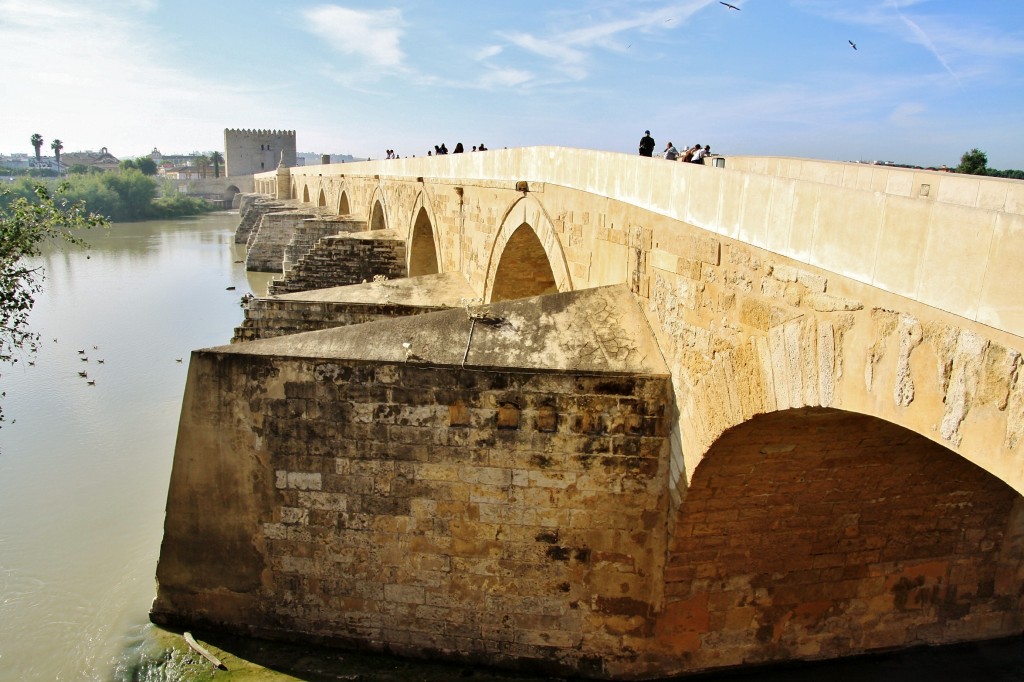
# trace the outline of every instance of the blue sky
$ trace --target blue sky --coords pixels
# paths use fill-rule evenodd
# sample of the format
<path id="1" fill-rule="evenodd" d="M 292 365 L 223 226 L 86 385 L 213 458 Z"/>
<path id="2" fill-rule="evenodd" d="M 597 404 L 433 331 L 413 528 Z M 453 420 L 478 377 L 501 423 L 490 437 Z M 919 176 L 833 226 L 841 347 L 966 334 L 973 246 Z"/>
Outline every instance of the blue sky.
<path id="1" fill-rule="evenodd" d="M 645 127 L 651 130 L 660 152 L 666 142 L 710 144 L 719 153 L 796 156 L 841 160 L 885 160 L 924 165 L 954 164 L 972 146 L 987 151 L 990 167 L 1024 169 L 1024 0 L 730 0 L 739 12 L 712 0 L 425 1 L 335 2 L 292 0 L 0 0 L 0 152 L 31 152 L 30 135 L 62 139 L 66 151 L 106 148 L 121 158 L 143 154 L 155 147 L 166 153 L 221 149 L 224 127 L 295 129 L 299 151 L 382 157 L 386 148 L 418 157 L 438 143 L 489 146 L 559 145 L 634 153 Z"/>

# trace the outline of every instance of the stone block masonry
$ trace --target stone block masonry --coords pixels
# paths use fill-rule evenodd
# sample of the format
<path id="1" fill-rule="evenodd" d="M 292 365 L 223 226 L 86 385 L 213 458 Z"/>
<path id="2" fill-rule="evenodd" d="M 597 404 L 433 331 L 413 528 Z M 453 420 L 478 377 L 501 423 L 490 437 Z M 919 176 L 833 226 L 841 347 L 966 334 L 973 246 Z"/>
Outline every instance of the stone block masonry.
<path id="1" fill-rule="evenodd" d="M 254 299 L 248 304 L 242 325 L 236 327 L 232 342 L 249 341 L 303 332 L 320 330 L 406 315 L 412 315 L 439 310 L 443 307 L 411 306 L 402 304 L 316 301 L 303 301 L 268 298 L 264 299 Z"/>
<path id="2" fill-rule="evenodd" d="M 194 353 L 183 414 L 190 436 L 179 446 L 168 504 L 169 519 L 158 576 L 161 590 L 152 614 L 156 622 L 206 624 L 256 634 L 300 637 L 416 655 L 428 649 L 439 657 L 603 675 L 634 656 L 623 642 L 657 606 L 664 554 L 668 378 L 497 371 L 224 354 L 211 350 Z M 233 496 L 231 515 L 221 514 L 223 497 Z"/>
<path id="3" fill-rule="evenodd" d="M 371 281 L 378 277 L 393 279 L 407 276 L 406 242 L 391 230 L 375 230 L 365 232 L 325 237 L 319 240 L 314 248 L 297 262 L 282 279 L 273 281 L 268 289 L 271 296 L 353 284 Z"/>
<path id="4" fill-rule="evenodd" d="M 335 218 L 321 218 L 319 219 L 308 219 L 297 227 L 284 251 L 283 264 L 283 272 L 287 273 L 297 262 L 311 251 L 319 239 L 343 233 L 361 232 L 367 230 L 365 221 L 350 220 Z"/>
<path id="5" fill-rule="evenodd" d="M 283 212 L 267 213 L 263 215 L 257 227 L 251 232 L 247 245 L 246 269 L 250 271 L 267 272 L 282 272 L 285 249 L 291 241 L 296 229 L 308 219 L 316 217 L 315 213 L 307 212 L 289 211 Z"/>
<path id="6" fill-rule="evenodd" d="M 890 423 L 835 410 L 805 409 L 762 416 L 725 434 L 697 469 L 679 514 L 666 574 L 666 607 L 658 636 L 687 652 L 690 664 L 699 667 L 742 665 L 782 659 L 831 658 L 858 652 L 1016 635 L 1024 625 L 1020 592 L 1024 571 L 1020 548 L 1024 540 L 1024 503 L 1012 488 L 939 445 Z"/>
<path id="7" fill-rule="evenodd" d="M 257 228 L 264 214 L 292 210 L 284 204 L 273 200 L 268 195 L 254 194 L 244 194 L 240 200 L 239 210 L 240 220 L 239 225 L 236 229 L 234 240 L 236 244 L 248 244 L 251 234 Z"/>

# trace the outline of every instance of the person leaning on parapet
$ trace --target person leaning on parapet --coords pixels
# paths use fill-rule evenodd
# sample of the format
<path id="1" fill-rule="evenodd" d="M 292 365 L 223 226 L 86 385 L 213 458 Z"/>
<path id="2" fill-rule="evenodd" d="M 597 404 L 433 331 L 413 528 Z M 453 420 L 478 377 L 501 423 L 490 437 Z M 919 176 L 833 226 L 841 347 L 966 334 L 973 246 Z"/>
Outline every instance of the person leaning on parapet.
<path id="1" fill-rule="evenodd" d="M 463 153 L 464 149 L 463 145 L 460 141 L 459 143 L 457 143 L 453 151 L 454 154 Z"/>
<path id="2" fill-rule="evenodd" d="M 691 162 L 693 158 L 695 152 L 699 147 L 699 145 L 694 145 L 696 146 L 687 149 L 681 157 L 681 162 Z"/>
<path id="3" fill-rule="evenodd" d="M 693 157 L 691 162 L 695 164 L 703 165 L 703 159 L 706 154 L 705 149 L 698 144 L 695 148 Z"/>
<path id="4" fill-rule="evenodd" d="M 652 157 L 655 146 L 655 141 L 651 136 L 649 130 L 645 130 L 645 135 L 641 139 L 639 145 L 639 155 L 647 157 Z"/>
<path id="5" fill-rule="evenodd" d="M 665 149 L 664 153 L 664 157 L 666 160 L 675 161 L 678 157 L 678 150 L 676 149 L 671 141 L 669 141 Z"/>

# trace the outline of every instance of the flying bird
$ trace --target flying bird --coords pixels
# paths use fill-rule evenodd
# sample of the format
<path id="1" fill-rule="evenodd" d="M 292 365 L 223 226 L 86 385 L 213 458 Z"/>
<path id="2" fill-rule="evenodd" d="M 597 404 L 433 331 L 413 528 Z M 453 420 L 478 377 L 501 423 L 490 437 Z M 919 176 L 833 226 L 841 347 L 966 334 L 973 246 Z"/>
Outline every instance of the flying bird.
<path id="1" fill-rule="evenodd" d="M 851 49 L 857 50 L 857 46 L 856 45 L 852 40 L 848 40 L 849 45 L 853 48 Z"/>
<path id="2" fill-rule="evenodd" d="M 89 380 L 88 379 L 87 384 L 91 386 L 95 386 L 96 384 L 96 380 Z"/>
<path id="3" fill-rule="evenodd" d="M 728 3 L 719 0 L 721 5 L 734 10 L 740 11 L 740 8 Z"/>

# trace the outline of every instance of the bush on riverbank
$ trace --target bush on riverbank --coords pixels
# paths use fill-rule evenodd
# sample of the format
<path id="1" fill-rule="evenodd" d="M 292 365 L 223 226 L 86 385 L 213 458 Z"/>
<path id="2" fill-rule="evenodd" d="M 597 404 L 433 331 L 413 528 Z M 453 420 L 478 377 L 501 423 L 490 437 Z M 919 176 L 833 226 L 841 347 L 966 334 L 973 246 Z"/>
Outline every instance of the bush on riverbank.
<path id="1" fill-rule="evenodd" d="M 158 186 L 156 180 L 135 169 L 125 169 L 118 173 L 71 175 L 61 179 L 68 187 L 64 195 L 72 202 L 83 201 L 88 211 L 105 216 L 116 222 L 171 218 L 196 215 L 215 210 L 214 206 L 202 199 L 175 194 L 158 198 Z M 9 187 L 10 193 L 3 199 L 10 202 L 21 196 L 31 201 L 35 197 L 34 186 L 41 183 L 52 191 L 56 184 L 55 180 L 23 177 Z"/>

